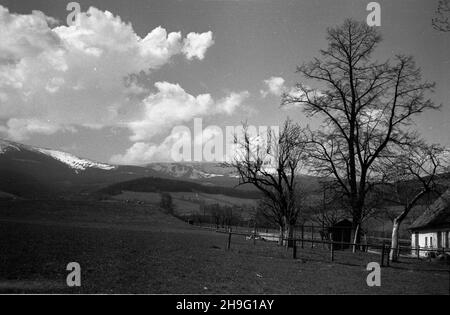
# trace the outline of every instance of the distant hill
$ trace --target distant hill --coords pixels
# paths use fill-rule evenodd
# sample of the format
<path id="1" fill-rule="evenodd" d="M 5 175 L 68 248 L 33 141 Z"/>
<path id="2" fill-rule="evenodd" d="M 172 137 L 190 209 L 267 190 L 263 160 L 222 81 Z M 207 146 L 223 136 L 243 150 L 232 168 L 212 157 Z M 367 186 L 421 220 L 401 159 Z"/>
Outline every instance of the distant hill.
<path id="1" fill-rule="evenodd" d="M 66 198 L 100 192 L 110 194 L 120 190 L 157 192 L 155 191 L 191 192 L 196 191 L 205 193 L 216 194 L 247 198 L 255 198 L 260 195 L 258 190 L 252 185 L 246 185 L 238 186 L 239 180 L 234 168 L 218 163 L 183 162 L 179 163 L 152 163 L 140 166 L 112 165 L 78 157 L 62 151 L 40 148 L 0 139 L 0 191 L 20 197 L 31 198 Z M 320 187 L 321 178 L 312 176 L 302 175 L 298 179 L 298 187 L 305 193 L 321 198 Z M 444 188 L 450 186 L 450 174 L 444 174 L 440 176 L 439 183 Z M 405 186 L 418 186 L 417 181 L 405 182 Z"/>
<path id="2" fill-rule="evenodd" d="M 231 168 L 227 169 L 218 164 L 210 163 L 194 163 L 190 164 L 160 163 L 143 166 L 112 165 L 93 161 L 61 151 L 30 146 L 6 140 L 0 139 L 0 190 L 20 197 L 31 198 L 71 198 L 78 195 L 88 195 L 93 192 L 97 192 L 103 188 L 107 191 L 112 184 L 125 182 L 127 186 L 130 180 L 144 178 L 143 182 L 148 186 L 150 182 L 158 182 L 157 189 L 162 190 L 167 189 L 177 191 L 190 191 L 195 190 L 205 192 L 222 191 L 231 196 L 240 196 L 250 190 L 256 191 L 252 186 L 248 185 L 234 189 L 239 180 L 232 173 Z M 245 192 L 236 194 L 235 190 Z M 167 179 L 172 181 L 164 181 L 160 179 Z M 225 186 L 220 188 L 216 186 Z"/>
<path id="3" fill-rule="evenodd" d="M 151 177 L 146 177 L 118 183 L 109 186 L 99 190 L 99 194 L 118 195 L 123 191 L 144 192 L 198 192 L 210 194 L 219 194 L 234 197 L 250 199 L 257 199 L 261 198 L 261 193 L 257 191 L 250 191 L 240 190 L 230 187 L 216 186 L 204 185 L 190 181 L 185 181 L 172 179 Z"/>
<path id="4" fill-rule="evenodd" d="M 145 166 L 169 177 L 187 181 L 200 182 L 204 185 L 235 187 L 239 184 L 239 177 L 234 167 L 226 166 L 222 163 L 214 162 L 180 162 L 174 163 L 168 162 L 166 163 L 152 163 L 145 165 Z M 245 189 L 253 190 L 254 188 L 249 185 Z"/>
<path id="5" fill-rule="evenodd" d="M 192 180 L 201 179 L 226 178 L 233 178 L 237 184 L 238 179 L 238 175 L 234 167 L 228 166 L 222 163 L 214 162 L 180 162 L 174 163 L 168 162 L 166 163 L 150 163 L 145 166 L 159 172 L 164 173 L 177 178 L 184 179 L 194 179 Z"/>
<path id="6" fill-rule="evenodd" d="M 224 165 L 223 163 L 215 162 L 183 162 L 169 163 L 151 163 L 144 166 L 166 175 L 170 178 L 174 178 L 186 181 L 190 181 L 206 185 L 217 186 L 234 187 L 238 189 L 258 191 L 254 186 L 250 184 L 239 186 L 239 177 L 234 167 Z M 305 191 L 311 192 L 320 188 L 320 177 L 301 175 L 298 178 L 298 184 L 301 189 Z"/>
<path id="7" fill-rule="evenodd" d="M 32 198 L 45 196 L 50 197 L 61 194 L 79 193 L 85 191 L 92 191 L 113 183 L 148 176 L 157 176 L 161 174 L 149 168 L 133 166 L 116 166 L 83 159 L 64 152 L 34 147 L 0 139 L 0 190 L 9 193 L 19 196 Z"/>

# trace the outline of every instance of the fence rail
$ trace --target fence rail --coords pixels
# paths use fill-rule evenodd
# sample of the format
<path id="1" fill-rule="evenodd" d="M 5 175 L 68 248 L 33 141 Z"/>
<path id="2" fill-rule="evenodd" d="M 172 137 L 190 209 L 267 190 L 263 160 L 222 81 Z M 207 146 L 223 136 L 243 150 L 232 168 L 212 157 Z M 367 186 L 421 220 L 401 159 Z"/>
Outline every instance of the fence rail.
<path id="1" fill-rule="evenodd" d="M 227 230 L 231 228 L 233 232 L 234 231 L 240 231 L 248 233 L 252 233 L 256 230 L 257 234 L 278 234 L 279 230 L 272 227 L 271 228 L 261 227 L 257 227 L 253 225 L 244 226 L 238 225 L 232 225 L 234 226 L 216 224 L 208 223 L 194 223 L 193 225 L 204 228 L 207 228 L 213 230 Z M 330 229 L 337 231 L 340 236 L 340 231 L 344 231 L 348 229 L 348 227 L 339 227 L 341 226 L 329 227 L 318 225 L 303 224 L 301 225 L 296 225 L 294 229 L 294 235 L 303 235 L 302 239 L 307 237 L 322 240 L 321 234 Z M 367 234 L 365 234 L 365 238 L 369 240 L 381 241 L 389 241 L 391 237 L 384 237 L 367 232 Z M 399 243 L 411 243 L 411 240 L 406 238 L 399 238 Z M 328 234 L 328 232 L 324 234 Z"/>
<path id="2" fill-rule="evenodd" d="M 380 256 L 380 266 L 390 266 L 390 261 L 389 257 L 392 247 L 384 240 L 381 245 L 372 243 L 357 243 L 338 241 L 332 241 L 332 235 L 329 235 L 329 240 L 301 238 L 283 238 L 282 240 L 284 244 L 290 244 L 289 248 L 292 248 L 292 255 L 293 259 L 297 259 L 298 247 L 299 246 L 303 249 L 306 243 L 310 243 L 312 248 L 314 248 L 314 244 L 322 244 L 324 249 L 326 246 L 330 252 L 330 260 L 335 261 L 335 254 L 336 250 L 343 249 L 346 247 L 352 248 L 354 253 L 357 249 L 361 252 L 369 252 L 381 255 Z M 399 252 L 400 254 L 401 250 L 406 250 L 412 253 L 416 253 L 415 257 L 421 259 L 420 252 L 430 252 L 446 254 L 450 254 L 450 248 L 435 249 L 427 248 L 404 246 L 399 246 L 393 249 Z M 218 233 L 226 234 L 228 235 L 226 248 L 230 251 L 231 247 L 232 235 L 243 236 L 253 238 L 253 243 L 256 244 L 257 233 L 234 232 L 231 230 L 208 228 Z M 413 257 L 411 254 L 407 257 Z"/>

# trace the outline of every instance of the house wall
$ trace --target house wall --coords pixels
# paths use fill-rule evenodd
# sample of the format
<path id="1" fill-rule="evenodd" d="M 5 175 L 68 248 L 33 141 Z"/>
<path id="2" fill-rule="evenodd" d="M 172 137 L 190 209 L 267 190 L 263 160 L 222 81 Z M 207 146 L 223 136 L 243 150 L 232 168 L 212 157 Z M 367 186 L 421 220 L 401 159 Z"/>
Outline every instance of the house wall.
<path id="1" fill-rule="evenodd" d="M 439 249 L 446 248 L 446 249 L 450 248 L 450 230 L 442 230 L 444 231 L 422 232 L 418 232 L 412 233 L 411 238 L 411 243 L 413 248 L 417 248 L 417 246 L 423 249 Z M 427 253 L 426 251 L 420 251 L 420 257 L 426 257 Z M 417 255 L 417 253 L 414 249 L 412 255 Z"/>

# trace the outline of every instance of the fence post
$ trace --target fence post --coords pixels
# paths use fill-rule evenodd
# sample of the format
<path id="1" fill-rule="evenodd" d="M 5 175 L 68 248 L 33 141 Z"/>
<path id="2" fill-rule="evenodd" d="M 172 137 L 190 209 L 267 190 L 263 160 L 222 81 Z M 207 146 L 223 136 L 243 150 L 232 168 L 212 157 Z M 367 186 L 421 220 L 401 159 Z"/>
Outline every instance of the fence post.
<path id="1" fill-rule="evenodd" d="M 333 240 L 332 233 L 329 234 L 330 242 L 330 252 L 331 260 L 333 263 L 334 259 L 334 244 Z"/>
<path id="2" fill-rule="evenodd" d="M 325 240 L 326 240 L 325 233 L 324 231 L 326 230 L 322 227 L 322 230 L 320 231 L 320 235 L 322 243 L 322 249 L 325 249 L 326 245 Z"/>
<path id="3" fill-rule="evenodd" d="M 384 262 L 385 248 L 385 241 L 383 241 L 381 251 L 381 261 L 380 266 L 382 267 L 384 266 Z"/>
<path id="4" fill-rule="evenodd" d="M 293 241 L 293 259 L 296 259 L 297 257 L 297 243 L 295 239 Z"/>
<path id="5" fill-rule="evenodd" d="M 227 250 L 230 250 L 231 244 L 231 234 L 232 236 L 231 231 L 230 229 L 228 235 Z"/>
<path id="6" fill-rule="evenodd" d="M 304 246 L 304 226 L 302 223 L 301 234 L 301 239 L 302 237 L 301 243 L 301 247 L 303 250 Z"/>
<path id="7" fill-rule="evenodd" d="M 313 250 L 314 246 L 314 227 L 315 226 L 311 225 L 311 247 Z"/>
<path id="8" fill-rule="evenodd" d="M 420 259 L 420 245 L 418 244 L 416 244 L 416 254 L 418 259 Z"/>
<path id="9" fill-rule="evenodd" d="M 353 245 L 352 252 L 355 253 L 356 253 L 357 237 L 355 236 L 359 235 L 360 227 L 359 223 L 356 228 L 355 232 L 353 236 Z"/>
<path id="10" fill-rule="evenodd" d="M 389 267 L 390 265 L 390 252 L 391 250 L 390 245 L 386 245 L 386 266 Z M 393 249 L 394 251 L 397 249 Z"/>

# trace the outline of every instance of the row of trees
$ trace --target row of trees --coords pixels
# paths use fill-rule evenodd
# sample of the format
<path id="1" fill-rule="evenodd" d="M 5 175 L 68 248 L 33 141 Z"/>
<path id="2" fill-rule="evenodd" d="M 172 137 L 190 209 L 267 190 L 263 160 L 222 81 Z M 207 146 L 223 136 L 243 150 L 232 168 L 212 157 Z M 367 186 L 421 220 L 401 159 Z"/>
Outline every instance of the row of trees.
<path id="1" fill-rule="evenodd" d="M 205 223 L 214 224 L 218 227 L 227 227 L 235 225 L 242 225 L 244 221 L 241 215 L 243 209 L 237 206 L 221 205 L 217 203 L 211 204 L 201 203 L 199 212 L 191 214 L 189 217 L 190 220 L 197 223 Z M 169 214 L 171 215 L 175 215 L 175 205 L 171 194 L 167 192 L 161 192 L 160 195 L 160 201 L 159 206 Z"/>
<path id="2" fill-rule="evenodd" d="M 413 129 L 413 119 L 425 112 L 440 109 L 428 98 L 436 84 L 422 80 L 421 73 L 411 56 L 397 55 L 388 61 L 380 62 L 371 57 L 381 40 L 380 32 L 364 23 L 349 19 L 340 26 L 328 29 L 328 47 L 320 52 L 320 56 L 298 67 L 297 71 L 305 81 L 296 85 L 296 92 L 290 91 L 283 95 L 282 106 L 299 106 L 309 117 L 320 118 L 323 122 L 322 127 L 314 131 L 301 126 L 288 119 L 277 135 L 269 130 L 267 135 L 251 135 L 244 126 L 244 137 L 236 138 L 239 153 L 232 164 L 238 171 L 241 184 L 252 184 L 264 194 L 264 210 L 279 227 L 281 236 L 292 237 L 293 228 L 302 210 L 302 195 L 298 186 L 298 177 L 302 169 L 326 179 L 352 218 L 355 244 L 360 242 L 361 223 L 381 205 L 370 201 L 379 199 L 379 194 L 404 206 L 404 210 L 394 221 L 392 248 L 398 248 L 398 228 L 411 209 L 423 195 L 435 188 L 436 176 L 443 171 L 443 148 L 425 143 Z M 401 191 L 400 184 L 414 179 L 414 194 L 405 196 Z M 397 257 L 394 250 L 391 257 L 394 261 Z"/>
<path id="3" fill-rule="evenodd" d="M 209 222 L 213 224 L 217 227 L 228 227 L 242 224 L 243 220 L 241 216 L 241 211 L 243 210 L 238 207 L 216 204 L 206 204 L 202 206 L 204 215 L 203 219 L 208 216 Z"/>

